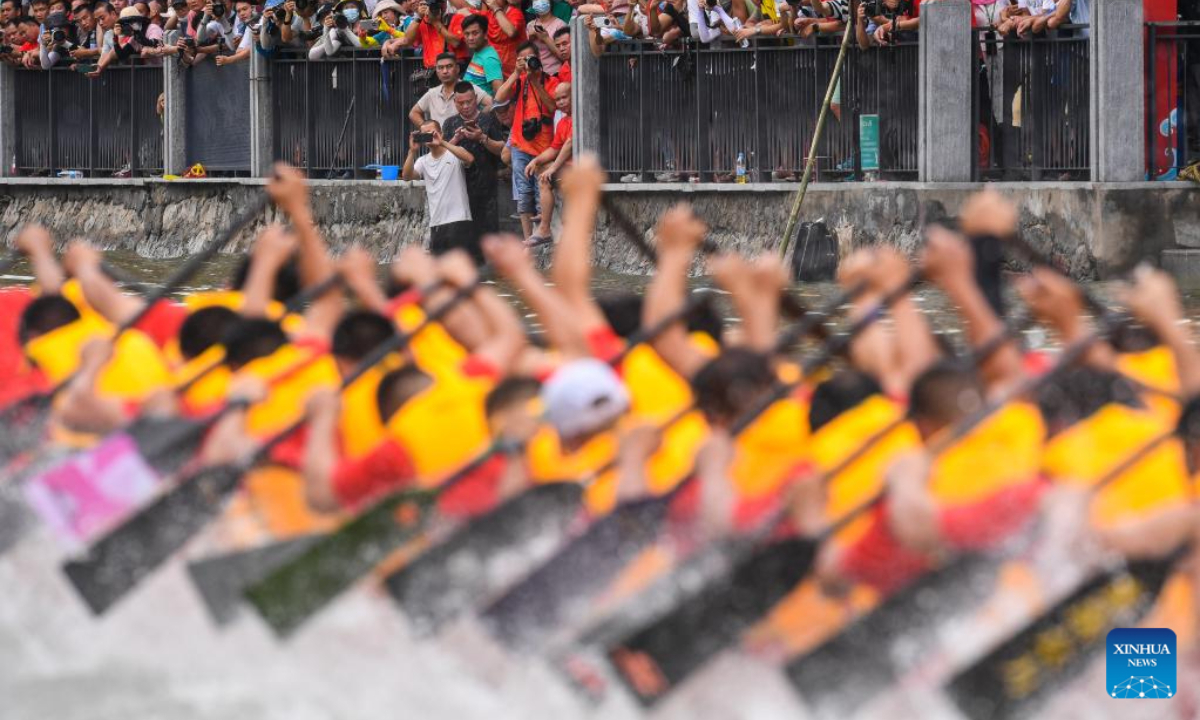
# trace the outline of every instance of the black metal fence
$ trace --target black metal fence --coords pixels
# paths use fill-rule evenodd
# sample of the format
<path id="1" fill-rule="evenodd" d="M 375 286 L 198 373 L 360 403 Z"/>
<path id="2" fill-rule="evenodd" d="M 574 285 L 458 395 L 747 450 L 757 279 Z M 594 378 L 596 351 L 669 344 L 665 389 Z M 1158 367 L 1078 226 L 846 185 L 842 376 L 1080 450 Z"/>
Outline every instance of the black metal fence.
<path id="1" fill-rule="evenodd" d="M 111 67 L 95 80 L 68 68 L 55 68 L 48 71 L 22 69 L 14 71 L 17 108 L 15 115 L 15 169 L 23 175 L 52 175 L 64 171 L 81 171 L 86 176 L 161 174 L 163 166 L 163 127 L 158 104 L 163 90 L 163 72 L 161 67 L 139 63 Z"/>
<path id="2" fill-rule="evenodd" d="M 249 61 L 219 67 L 213 62 L 203 62 L 188 68 L 184 77 L 187 111 L 185 155 L 187 165 L 201 163 L 208 173 L 249 174 L 251 153 Z"/>
<path id="3" fill-rule="evenodd" d="M 381 62 L 379 52 L 340 53 L 330 59 L 310 63 L 304 55 L 281 55 L 272 61 L 272 73 L 275 157 L 306 169 L 311 177 L 374 177 L 374 171 L 363 169 L 369 165 L 401 165 L 407 152 L 410 127 L 408 113 L 422 88 L 411 79 L 412 74 L 423 67 L 419 56 Z"/>
<path id="4" fill-rule="evenodd" d="M 629 180 L 668 176 L 706 181 L 732 179 L 738 155 L 744 154 L 750 180 L 790 179 L 801 174 L 840 47 L 833 41 L 802 42 L 787 38 L 758 41 L 748 49 L 714 47 L 662 52 L 645 43 L 614 44 L 600 59 L 600 155 L 608 171 Z M 862 178 L 858 119 L 863 115 L 879 115 L 878 148 L 880 175 L 892 178 L 916 177 L 918 134 L 918 44 L 904 41 L 896 45 L 864 51 L 850 49 L 817 155 L 816 174 L 822 180 Z"/>
<path id="5" fill-rule="evenodd" d="M 1012 36 L 1000 37 L 988 30 L 974 31 L 980 59 L 974 78 L 973 105 L 980 126 L 976 136 L 976 179 L 1035 180 L 1088 180 L 1091 162 L 1089 142 L 1090 124 L 1089 28 L 1085 26 L 1063 26 L 1056 31 L 1023 40 Z"/>
<path id="6" fill-rule="evenodd" d="M 1147 104 L 1146 143 L 1147 176 L 1151 179 L 1174 179 L 1182 168 L 1200 160 L 1200 22 L 1147 22 L 1146 68 Z"/>

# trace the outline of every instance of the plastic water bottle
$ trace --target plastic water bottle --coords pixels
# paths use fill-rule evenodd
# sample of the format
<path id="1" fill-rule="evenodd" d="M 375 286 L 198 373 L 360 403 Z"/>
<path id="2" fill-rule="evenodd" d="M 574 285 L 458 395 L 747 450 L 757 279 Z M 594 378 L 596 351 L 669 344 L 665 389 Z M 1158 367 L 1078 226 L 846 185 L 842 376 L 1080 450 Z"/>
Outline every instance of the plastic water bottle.
<path id="1" fill-rule="evenodd" d="M 736 183 L 743 184 L 748 182 L 746 159 L 744 152 L 739 152 L 736 162 L 735 173 Z"/>

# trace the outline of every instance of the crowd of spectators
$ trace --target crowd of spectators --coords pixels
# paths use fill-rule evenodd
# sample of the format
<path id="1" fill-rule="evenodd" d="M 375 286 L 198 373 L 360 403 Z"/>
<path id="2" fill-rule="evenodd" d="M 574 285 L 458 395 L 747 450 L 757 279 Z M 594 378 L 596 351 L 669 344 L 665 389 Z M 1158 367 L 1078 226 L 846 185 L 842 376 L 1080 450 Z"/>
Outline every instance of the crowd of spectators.
<path id="1" fill-rule="evenodd" d="M 482 114 L 489 115 L 495 106 L 513 117 L 503 146 L 493 149 L 513 171 L 514 195 L 527 237 L 537 242 L 547 234 L 541 177 L 560 168 L 557 143 L 560 100 L 570 99 L 555 86 L 572 81 L 570 20 L 579 16 L 592 53 L 599 55 L 614 43 L 639 41 L 667 51 L 689 44 L 803 43 L 820 36 L 839 38 L 851 22 L 856 45 L 863 50 L 917 39 L 922 5 L 941 0 L 335 0 L 151 0 L 0 0 L 0 61 L 34 70 L 68 66 L 93 78 L 131 57 L 152 65 L 173 54 L 185 67 L 208 62 L 220 66 L 246 62 L 252 53 L 305 55 L 314 62 L 352 51 L 377 52 L 384 61 L 408 55 L 419 68 L 412 77 L 422 97 L 408 115 L 415 126 L 434 120 L 448 143 L 454 135 L 443 124 L 458 116 L 458 84 L 467 82 Z M 972 0 L 972 26 L 991 39 L 980 44 L 981 125 L 1006 125 L 1014 91 L 999 75 L 1004 43 L 1060 31 L 1065 26 L 1089 24 L 1093 0 Z M 484 131 L 471 126 L 461 140 L 490 152 Z M 1193 62 L 1184 73 L 1193 87 L 1188 116 L 1200 96 L 1195 88 L 1200 71 Z M 1179 0 L 1182 20 L 1194 12 L 1195 0 Z M 833 112 L 839 118 L 840 93 L 835 95 Z"/>

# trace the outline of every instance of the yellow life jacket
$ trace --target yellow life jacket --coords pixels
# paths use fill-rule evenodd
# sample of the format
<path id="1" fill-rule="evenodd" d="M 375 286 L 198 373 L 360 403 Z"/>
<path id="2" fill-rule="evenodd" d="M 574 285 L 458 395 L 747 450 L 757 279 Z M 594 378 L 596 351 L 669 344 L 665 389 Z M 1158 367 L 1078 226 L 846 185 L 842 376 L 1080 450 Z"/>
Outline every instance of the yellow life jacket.
<path id="1" fill-rule="evenodd" d="M 734 457 L 729 471 L 731 481 L 741 500 L 753 500 L 765 497 L 779 490 L 795 468 L 806 457 L 808 434 L 808 404 L 790 397 L 775 403 L 735 439 Z"/>
<path id="2" fill-rule="evenodd" d="M 1058 434 L 1048 443 L 1043 460 L 1044 471 L 1048 477 L 1063 484 L 1084 487 L 1092 486 L 1151 440 L 1172 426 L 1156 414 L 1117 404 L 1108 404 L 1089 417 Z M 1187 501 L 1189 481 L 1182 444 L 1172 439 L 1158 447 L 1137 464 L 1098 493 L 1091 505 L 1091 522 L 1098 527 L 1108 527 L 1120 521 L 1145 516 L 1172 504 Z"/>
<path id="3" fill-rule="evenodd" d="M 219 290 L 197 292 L 187 296 L 183 301 L 189 313 L 209 307 L 225 307 L 240 313 L 245 306 L 245 296 L 243 292 L 238 290 L 225 289 Z M 286 314 L 285 304 L 272 300 L 267 303 L 266 314 L 268 319 L 280 321 L 282 327 L 287 334 L 295 336 L 303 332 L 305 325 L 303 316 L 294 314 Z"/>
<path id="4" fill-rule="evenodd" d="M 435 486 L 487 448 L 489 444 L 489 434 L 484 406 L 485 399 L 492 386 L 491 382 L 480 379 L 449 375 L 435 378 L 433 384 L 406 402 L 387 423 L 386 433 L 402 445 L 412 459 L 419 483 L 425 487 Z"/>
<path id="5" fill-rule="evenodd" d="M 935 460 L 930 481 L 930 491 L 942 505 L 951 506 L 976 502 L 1002 490 L 1034 480 L 1038 475 L 1041 466 L 1042 446 L 1046 435 L 1042 416 L 1035 405 L 1015 401 L 997 411 Z"/>
<path id="6" fill-rule="evenodd" d="M 97 391 L 100 395 L 127 401 L 142 401 L 151 393 L 169 386 L 171 377 L 164 358 L 154 342 L 140 331 L 130 330 L 121 334 L 115 342 L 112 357 L 102 370 L 97 380 Z M 52 384 L 59 383 L 76 371 L 80 362 L 80 352 L 86 343 L 94 339 L 111 337 L 112 326 L 92 314 L 31 340 L 25 347 L 26 355 L 43 371 Z"/>
<path id="7" fill-rule="evenodd" d="M 389 369 L 377 366 L 372 368 L 343 391 L 339 426 L 342 454 L 349 459 L 357 459 L 366 455 L 385 438 L 385 428 L 379 413 L 376 395 L 379 383 Z"/>
<path id="8" fill-rule="evenodd" d="M 459 343 L 454 340 L 440 324 L 434 323 L 423 329 L 408 345 L 408 350 L 416 365 L 426 372 L 439 378 L 447 375 L 457 377 L 461 375 L 459 369 L 467 357 L 467 352 Z M 424 321 L 426 314 L 419 305 L 414 303 L 401 306 L 394 315 L 394 320 L 402 332 L 411 332 Z"/>
<path id="9" fill-rule="evenodd" d="M 588 477 L 616 457 L 618 440 L 616 432 L 607 431 L 596 434 L 577 450 L 569 453 L 563 449 L 558 434 L 550 426 L 543 426 L 536 432 L 527 445 L 526 459 L 531 481 L 537 483 L 560 482 L 575 482 Z M 602 515 L 610 511 L 616 504 L 618 474 L 614 471 L 609 471 L 600 476 L 585 492 L 584 499 L 586 507 L 594 515 Z"/>
<path id="10" fill-rule="evenodd" d="M 83 319 L 93 320 L 111 327 L 110 323 L 87 302 L 80 282 L 72 278 L 65 281 L 60 290 L 60 294 L 74 305 Z"/>
<path id="11" fill-rule="evenodd" d="M 221 364 L 214 369 L 206 370 L 215 363 L 220 363 L 224 356 L 224 348 L 218 345 L 214 345 L 193 359 L 183 364 L 175 370 L 172 382 L 173 386 L 178 388 L 190 382 L 202 372 L 205 374 L 184 393 L 182 399 L 188 407 L 196 409 L 210 408 L 222 403 L 227 396 L 229 382 L 233 375 L 228 366 Z"/>
<path id="12" fill-rule="evenodd" d="M 884 475 L 888 467 L 900 453 L 919 448 L 921 443 L 920 435 L 911 423 L 905 422 L 894 429 L 876 443 L 860 457 L 828 481 L 826 489 L 826 517 L 833 522 L 878 493 L 883 487 Z M 830 471 L 859 449 L 863 443 L 903 416 L 904 408 L 884 396 L 875 395 L 840 415 L 813 433 L 810 443 L 810 457 L 817 472 L 822 473 Z M 860 537 L 870 525 L 871 518 L 864 514 L 845 528 L 836 538 L 839 543 L 849 544 Z"/>
<path id="13" fill-rule="evenodd" d="M 270 384 L 270 390 L 265 399 L 251 407 L 247 415 L 247 431 L 256 438 L 268 438 L 299 419 L 306 411 L 306 402 L 312 391 L 321 388 L 337 389 L 341 382 L 336 364 L 331 356 L 313 349 L 288 344 L 279 348 L 272 354 L 252 361 L 241 368 L 238 373 L 248 373 Z"/>
<path id="14" fill-rule="evenodd" d="M 1149 387 L 1170 393 L 1179 393 L 1180 387 L 1174 356 L 1166 346 L 1160 345 L 1141 352 L 1121 354 L 1117 357 L 1116 366 L 1119 372 Z M 1178 418 L 1180 410 L 1179 404 L 1172 399 L 1157 393 L 1142 393 L 1141 397 L 1151 411 L 1172 422 Z"/>

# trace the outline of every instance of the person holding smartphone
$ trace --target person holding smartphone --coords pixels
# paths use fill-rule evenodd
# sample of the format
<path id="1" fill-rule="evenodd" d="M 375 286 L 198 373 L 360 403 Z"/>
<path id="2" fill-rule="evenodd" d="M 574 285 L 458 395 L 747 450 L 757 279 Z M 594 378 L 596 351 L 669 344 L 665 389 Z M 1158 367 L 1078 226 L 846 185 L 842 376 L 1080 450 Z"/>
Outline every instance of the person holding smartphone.
<path id="1" fill-rule="evenodd" d="M 456 248 L 465 250 L 481 265 L 483 259 L 478 236 L 474 232 L 466 181 L 466 169 L 473 165 L 474 157 L 465 149 L 444 141 L 439 124 L 431 119 L 420 124 L 420 130 L 410 135 L 410 146 L 402 171 L 403 180 L 423 180 L 427 196 L 430 231 L 430 251 L 435 254 L 442 254 Z M 430 153 L 418 157 L 421 146 L 427 147 Z"/>

